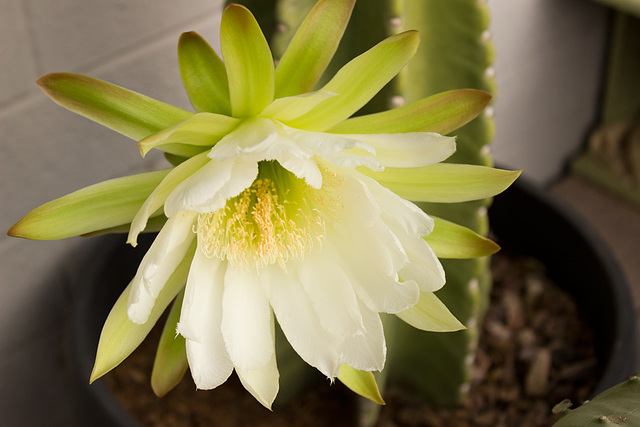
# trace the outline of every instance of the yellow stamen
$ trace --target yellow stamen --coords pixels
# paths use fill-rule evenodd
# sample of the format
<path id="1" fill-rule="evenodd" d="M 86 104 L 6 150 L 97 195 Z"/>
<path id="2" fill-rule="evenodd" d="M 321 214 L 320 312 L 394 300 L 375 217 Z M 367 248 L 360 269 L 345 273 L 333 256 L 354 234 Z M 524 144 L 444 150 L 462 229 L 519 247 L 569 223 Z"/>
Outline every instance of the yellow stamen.
<path id="1" fill-rule="evenodd" d="M 317 244 L 321 244 L 325 237 L 326 219 L 335 220 L 341 215 L 341 205 L 332 194 L 332 190 L 339 184 L 339 180 L 334 173 L 325 169 L 323 173 L 323 188 L 318 190 L 308 187 L 305 183 L 288 172 L 278 174 L 279 181 L 277 186 L 273 178 L 260 177 L 237 197 L 228 201 L 225 207 L 215 212 L 199 215 L 196 227 L 200 249 L 208 256 L 226 260 L 233 266 L 244 268 L 254 265 L 256 269 L 276 263 L 286 270 L 286 262 L 292 259 L 302 259 Z"/>

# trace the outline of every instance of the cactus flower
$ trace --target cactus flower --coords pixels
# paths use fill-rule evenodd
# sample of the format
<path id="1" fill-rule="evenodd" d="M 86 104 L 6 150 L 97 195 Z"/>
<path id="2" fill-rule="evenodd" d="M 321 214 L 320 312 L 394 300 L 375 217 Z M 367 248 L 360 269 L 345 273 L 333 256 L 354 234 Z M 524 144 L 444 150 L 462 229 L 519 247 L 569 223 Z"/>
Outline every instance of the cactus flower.
<path id="1" fill-rule="evenodd" d="M 173 168 L 104 182 L 53 201 L 33 211 L 11 229 L 10 235 L 36 239 L 53 239 L 128 227 L 128 242 L 135 247 L 139 233 L 156 228 L 160 230 L 130 284 L 105 323 L 92 378 L 105 374 L 133 351 L 174 297 L 182 302 L 172 330 L 184 338 L 186 360 L 197 388 L 212 389 L 225 382 L 234 370 L 247 390 L 269 408 L 279 389 L 273 327 L 277 320 L 290 344 L 302 359 L 328 377 L 345 380 L 383 369 L 387 352 L 380 313 L 393 313 L 420 329 L 445 331 L 463 328 L 433 293 L 445 284 L 445 275 L 437 256 L 456 255 L 449 242 L 459 239 L 462 254 L 477 246 L 477 256 L 492 252 L 495 247 L 478 236 L 458 232 L 455 225 L 435 220 L 405 199 L 456 202 L 495 195 L 510 185 L 517 173 L 476 166 L 439 164 L 455 151 L 455 139 L 425 130 L 444 122 L 453 129 L 476 116 L 489 99 L 478 91 L 458 91 L 387 112 L 350 118 L 402 69 L 415 52 L 419 36 L 413 30 L 388 38 L 344 66 L 321 88 L 313 90 L 339 42 L 353 7 L 353 0 L 321 0 L 303 23 L 277 67 L 256 20 L 246 8 L 232 4 L 223 12 L 221 27 L 222 60 L 197 33 L 184 33 L 179 42 L 180 71 L 195 114 L 89 77 L 63 73 L 44 76 L 38 84 L 61 105 L 137 140 L 143 156 L 151 149 L 164 150 Z M 440 112 L 441 122 L 431 123 L 435 108 Z M 435 223 L 442 232 L 429 241 Z"/>

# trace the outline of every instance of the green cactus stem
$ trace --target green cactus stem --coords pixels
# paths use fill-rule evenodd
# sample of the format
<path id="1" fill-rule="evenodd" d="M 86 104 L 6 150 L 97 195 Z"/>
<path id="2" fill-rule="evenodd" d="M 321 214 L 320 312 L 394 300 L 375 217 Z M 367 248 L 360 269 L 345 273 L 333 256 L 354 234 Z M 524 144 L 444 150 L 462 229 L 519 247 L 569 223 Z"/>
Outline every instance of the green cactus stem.
<path id="1" fill-rule="evenodd" d="M 334 58 L 328 68 L 326 75 L 332 75 L 346 62 L 390 35 L 411 29 L 420 30 L 421 42 L 417 54 L 405 69 L 362 109 L 360 113 L 371 113 L 403 105 L 437 93 L 453 89 L 472 88 L 495 93 L 495 83 L 493 76 L 493 50 L 488 34 L 489 15 L 486 3 L 479 0 L 361 0 L 356 2 L 351 19 Z M 478 326 L 487 305 L 491 283 L 488 259 L 442 260 L 447 276 L 447 284 L 437 295 L 469 329 L 453 333 L 430 333 L 416 330 L 393 316 L 384 317 L 388 348 L 387 366 L 378 380 L 380 387 L 385 381 L 408 383 L 434 404 L 447 405 L 456 403 L 468 388 L 471 364 L 476 347 Z M 492 165 L 488 145 L 494 134 L 490 106 L 487 112 L 454 132 L 457 137 L 457 150 L 450 160 L 456 163 Z M 276 0 L 275 5 L 275 32 L 270 41 L 276 59 L 285 49 L 295 31 L 311 8 L 316 4 L 316 0 Z M 460 224 L 486 235 L 488 228 L 487 210 L 489 199 L 446 206 L 438 204 L 418 204 L 428 213 Z M 261 24 L 273 22 L 273 14 L 256 15 Z M 254 8 L 261 0 L 243 0 L 247 7 Z M 369 424 L 376 418 L 368 411 Z M 289 380 L 281 377 L 283 384 Z"/>
<path id="2" fill-rule="evenodd" d="M 636 426 L 640 425 L 640 383 L 639 372 L 634 377 L 603 392 L 590 401 L 573 410 L 567 409 L 567 404 L 563 402 L 554 408 L 554 412 L 559 412 L 563 414 L 562 418 L 553 425 L 556 427 L 614 425 Z"/>
<path id="3" fill-rule="evenodd" d="M 477 0 L 406 0 L 394 2 L 396 16 L 391 18 L 396 24 L 395 30 L 418 29 L 421 34 L 421 44 L 414 58 L 403 71 L 397 84 L 397 94 L 406 104 L 441 91 L 463 88 L 475 88 L 494 94 L 493 51 L 488 32 L 489 17 L 487 4 Z M 413 385 L 434 404 L 449 405 L 456 403 L 468 389 L 471 366 L 477 345 L 479 325 L 488 302 L 491 283 L 488 258 L 459 260 L 442 260 L 447 276 L 447 284 L 437 295 L 468 329 L 453 333 L 433 333 L 418 331 L 394 319 L 397 335 L 395 339 L 398 344 L 389 349 L 388 370 L 389 380 L 407 382 Z M 488 146 L 493 137 L 493 123 L 490 106 L 487 112 L 453 133 L 457 138 L 457 152 L 448 160 L 457 163 L 490 165 L 492 161 Z M 453 205 L 419 203 L 426 212 L 466 226 L 481 234 L 488 233 L 487 211 L 489 199 Z"/>

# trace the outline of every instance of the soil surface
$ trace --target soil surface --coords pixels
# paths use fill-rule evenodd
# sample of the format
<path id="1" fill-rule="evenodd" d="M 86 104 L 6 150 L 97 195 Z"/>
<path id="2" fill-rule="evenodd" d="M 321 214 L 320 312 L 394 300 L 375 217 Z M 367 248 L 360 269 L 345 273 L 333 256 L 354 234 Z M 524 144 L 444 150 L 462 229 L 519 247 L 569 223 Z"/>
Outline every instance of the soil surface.
<path id="1" fill-rule="evenodd" d="M 483 322 L 468 395 L 457 407 L 437 410 L 400 385 L 390 385 L 383 394 L 387 405 L 381 407 L 377 427 L 412 426 L 492 426 L 550 426 L 557 418 L 552 412 L 552 407 L 566 398 L 577 404 L 587 399 L 596 382 L 598 374 L 592 334 L 580 321 L 574 301 L 550 281 L 543 266 L 534 259 L 500 254 L 493 256 L 492 269 L 494 280 L 490 306 Z M 355 426 L 354 408 L 359 400 L 337 380 L 332 386 L 325 382 L 270 412 L 260 405 L 242 386 L 234 375 L 223 385 L 212 391 L 197 391 L 188 374 L 178 386 L 162 399 L 154 396 L 149 382 L 157 338 L 149 337 L 126 361 L 104 378 L 123 406 L 146 426 L 297 426 Z"/>

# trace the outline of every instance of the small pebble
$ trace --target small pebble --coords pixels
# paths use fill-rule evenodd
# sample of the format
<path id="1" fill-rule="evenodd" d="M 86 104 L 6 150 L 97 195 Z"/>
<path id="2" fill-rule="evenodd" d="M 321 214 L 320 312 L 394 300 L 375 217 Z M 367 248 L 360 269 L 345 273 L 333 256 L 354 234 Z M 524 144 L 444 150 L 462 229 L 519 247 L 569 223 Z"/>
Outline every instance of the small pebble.
<path id="1" fill-rule="evenodd" d="M 548 390 L 548 380 L 551 367 L 551 351 L 546 348 L 541 348 L 535 355 L 527 373 L 525 381 L 525 390 L 528 395 L 533 396 L 541 396 Z"/>

